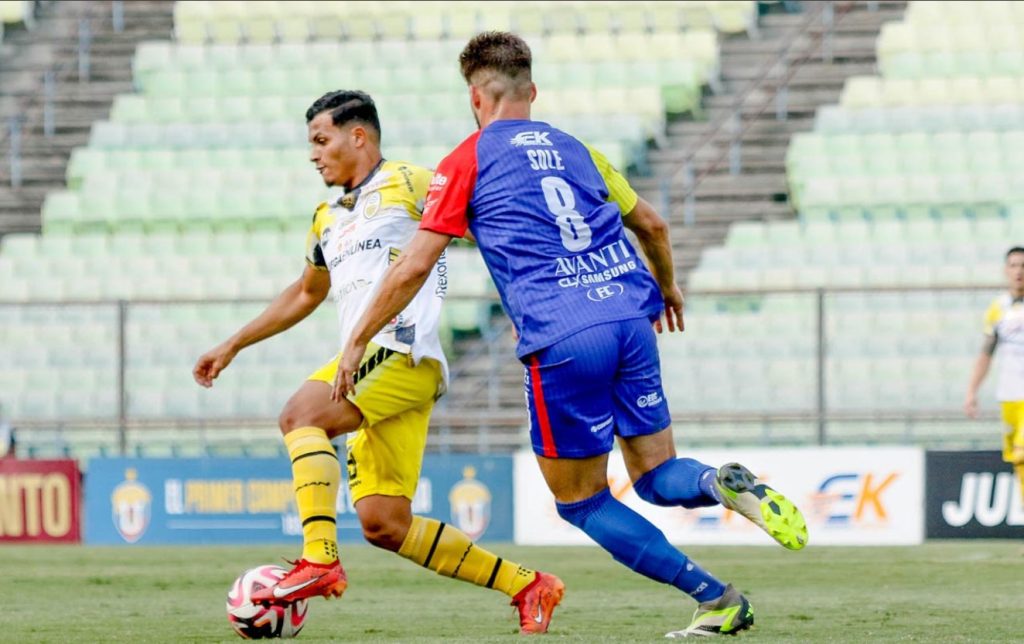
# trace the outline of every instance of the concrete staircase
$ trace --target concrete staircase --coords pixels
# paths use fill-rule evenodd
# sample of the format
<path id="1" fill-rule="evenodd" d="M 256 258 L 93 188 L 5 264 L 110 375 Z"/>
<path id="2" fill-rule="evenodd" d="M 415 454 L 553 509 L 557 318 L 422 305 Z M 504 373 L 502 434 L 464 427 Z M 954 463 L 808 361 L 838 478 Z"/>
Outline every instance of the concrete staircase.
<path id="1" fill-rule="evenodd" d="M 846 77 L 876 73 L 875 43 L 882 24 L 903 18 L 905 2 L 865 3 L 836 3 L 831 60 L 823 60 L 819 43 L 823 30 L 821 19 L 814 19 L 808 29 L 800 30 L 822 2 L 804 2 L 804 14 L 772 14 L 761 17 L 759 40 L 740 36 L 725 39 L 721 51 L 722 91 L 705 99 L 706 120 L 677 120 L 668 126 L 668 145 L 649 153 L 653 176 L 632 180 L 639 193 L 658 208 L 665 206 L 664 186 L 669 186 L 669 217 L 672 224 L 674 252 L 681 282 L 697 264 L 703 247 L 722 244 L 730 223 L 734 221 L 784 219 L 796 216 L 789 202 L 785 171 L 785 154 L 792 134 L 812 130 L 815 111 L 819 105 L 837 103 Z M 766 65 L 777 59 L 786 47 L 787 65 L 799 65 L 789 82 L 783 120 L 777 120 L 774 79 L 747 93 L 749 86 L 758 82 Z M 686 158 L 691 158 L 697 182 L 695 216 L 692 226 L 684 223 L 685 188 L 678 172 Z M 731 175 L 729 149 L 734 129 L 730 122 L 715 130 L 722 120 L 728 120 L 738 100 L 741 110 L 741 173 Z"/>
<path id="2" fill-rule="evenodd" d="M 87 144 L 91 125 L 94 121 L 107 118 L 115 94 L 132 91 L 131 62 L 137 44 L 142 40 L 171 38 L 173 29 L 173 2 L 165 0 L 139 0 L 123 3 L 123 31 L 115 31 L 112 2 L 57 2 L 43 5 L 35 28 L 31 31 L 20 30 L 6 33 L 0 52 L 0 179 L 0 234 L 17 231 L 37 232 L 41 230 L 40 209 L 46 192 L 63 188 L 66 165 L 72 148 Z M 7 125 L 9 117 L 21 115 L 22 186 L 11 187 L 11 170 L 8 159 L 11 142 Z M 44 73 L 54 71 L 54 136 L 47 138 L 43 131 Z M 88 76 L 80 79 L 78 47 L 82 21 L 88 24 L 91 37 L 88 59 Z"/>

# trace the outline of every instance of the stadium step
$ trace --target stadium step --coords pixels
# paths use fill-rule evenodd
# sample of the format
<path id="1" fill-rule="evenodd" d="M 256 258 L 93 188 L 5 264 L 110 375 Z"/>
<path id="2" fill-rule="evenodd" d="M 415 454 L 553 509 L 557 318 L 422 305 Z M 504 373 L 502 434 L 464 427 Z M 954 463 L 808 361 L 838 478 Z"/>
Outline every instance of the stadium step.
<path id="1" fill-rule="evenodd" d="M 870 62 L 853 62 L 841 67 L 816 60 L 802 65 L 788 82 L 788 87 L 795 88 L 829 86 L 836 86 L 841 87 L 849 75 L 870 75 L 876 73 L 876 66 Z M 738 62 L 730 60 L 728 66 L 723 66 L 721 72 L 722 77 L 725 82 L 749 82 L 758 79 L 759 69 L 742 61 Z"/>
<path id="2" fill-rule="evenodd" d="M 744 142 L 768 142 L 786 144 L 794 133 L 810 131 L 813 127 L 813 118 L 790 118 L 782 121 L 774 120 L 747 120 L 741 124 L 744 131 Z M 668 126 L 668 134 L 673 140 L 688 146 L 701 142 L 708 134 L 706 122 L 698 121 L 675 121 Z M 729 142 L 732 137 L 731 133 L 725 129 L 711 133 L 710 142 Z"/>
<path id="3" fill-rule="evenodd" d="M 662 167 L 676 168 L 689 157 L 700 168 L 704 168 L 718 161 L 721 156 L 728 153 L 729 141 L 723 141 L 698 148 L 696 154 L 691 156 L 689 147 L 664 150 L 656 150 L 649 153 L 649 160 L 655 175 L 669 174 L 657 171 Z M 752 142 L 743 144 L 742 157 L 744 169 L 762 168 L 779 169 L 784 165 L 786 149 L 785 144 L 766 144 Z M 728 170 L 728 159 L 725 159 L 722 167 Z"/>
<path id="4" fill-rule="evenodd" d="M 816 111 L 821 105 L 837 103 L 844 82 L 849 76 L 874 73 L 876 41 L 882 24 L 902 18 L 905 2 L 880 2 L 876 11 L 869 11 L 866 2 L 837 7 L 829 59 L 823 59 L 820 39 L 824 26 L 818 21 L 798 35 L 807 15 L 774 13 L 760 17 L 757 38 L 731 37 L 722 40 L 720 65 L 722 84 L 719 92 L 704 97 L 705 121 L 675 120 L 668 127 L 668 142 L 649 154 L 651 176 L 635 180 L 636 188 L 648 201 L 665 210 L 673 226 L 673 246 L 680 275 L 686 275 L 697 263 L 704 247 L 723 243 L 729 223 L 737 221 L 789 219 L 795 216 L 788 199 L 785 157 L 791 135 L 812 130 Z M 768 78 L 758 89 L 747 90 L 781 54 L 788 64 L 801 64 L 788 83 L 783 119 L 777 120 L 776 83 Z M 695 176 L 702 177 L 696 189 L 692 225 L 686 225 L 687 210 L 680 166 L 687 159 L 693 160 Z M 730 175 L 729 148 L 736 130 L 728 123 L 739 103 L 741 142 L 741 174 Z"/>
<path id="5" fill-rule="evenodd" d="M 110 3 L 43 3 L 36 26 L 32 31 L 14 30 L 6 34 L 0 53 L 0 118 L 26 110 L 22 134 L 22 188 L 11 188 L 9 163 L 0 164 L 0 234 L 16 231 L 37 231 L 41 228 L 40 209 L 46 191 L 64 188 L 64 167 L 73 147 L 87 144 L 92 122 L 107 118 L 115 94 L 132 91 L 131 61 L 138 43 L 144 40 L 168 39 L 173 31 L 173 2 L 148 0 L 124 3 L 124 30 L 118 33 L 113 30 Z M 49 139 L 43 136 L 42 97 L 43 72 L 60 63 L 55 90 L 55 136 Z M 87 82 L 78 82 L 78 32 L 81 19 L 87 19 L 91 25 L 90 74 Z"/>

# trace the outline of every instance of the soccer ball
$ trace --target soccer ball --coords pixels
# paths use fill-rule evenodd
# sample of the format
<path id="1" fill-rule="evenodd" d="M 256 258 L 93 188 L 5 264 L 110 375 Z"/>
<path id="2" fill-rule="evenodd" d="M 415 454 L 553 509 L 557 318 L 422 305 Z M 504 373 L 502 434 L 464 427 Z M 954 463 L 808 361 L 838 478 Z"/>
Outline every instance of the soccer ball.
<path id="1" fill-rule="evenodd" d="M 275 565 L 262 565 L 246 571 L 235 580 L 227 595 L 227 619 L 234 629 L 241 637 L 248 639 L 289 638 L 297 636 L 303 627 L 307 614 L 307 601 L 302 599 L 287 605 L 254 605 L 250 598 L 252 593 L 262 588 L 272 586 L 279 582 L 288 572 L 283 568 Z"/>

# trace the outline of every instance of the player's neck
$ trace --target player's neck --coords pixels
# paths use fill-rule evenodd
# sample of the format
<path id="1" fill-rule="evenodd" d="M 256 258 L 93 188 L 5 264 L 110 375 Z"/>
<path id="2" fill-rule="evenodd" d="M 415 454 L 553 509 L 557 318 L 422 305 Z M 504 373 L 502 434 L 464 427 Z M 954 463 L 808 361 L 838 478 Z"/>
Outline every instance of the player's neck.
<path id="1" fill-rule="evenodd" d="M 481 115 L 480 122 L 480 128 L 483 129 L 495 121 L 506 120 L 530 120 L 531 116 L 530 111 L 530 103 L 521 101 L 500 101 L 494 105 L 493 110 L 488 114 Z"/>
<path id="2" fill-rule="evenodd" d="M 378 169 L 383 160 L 381 155 L 378 153 L 364 158 L 359 164 L 350 181 L 345 183 L 342 187 L 348 192 L 353 190 L 359 187 L 366 182 L 369 177 Z"/>
<path id="3" fill-rule="evenodd" d="M 1019 289 L 1009 288 L 1009 292 L 1013 300 L 1016 300 L 1024 298 L 1024 289 Z"/>

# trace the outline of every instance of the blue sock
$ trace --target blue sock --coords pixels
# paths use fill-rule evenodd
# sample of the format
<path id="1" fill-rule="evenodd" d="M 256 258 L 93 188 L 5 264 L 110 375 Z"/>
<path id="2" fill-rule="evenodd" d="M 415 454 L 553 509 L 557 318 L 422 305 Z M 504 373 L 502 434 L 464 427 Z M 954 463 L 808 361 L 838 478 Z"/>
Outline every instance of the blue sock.
<path id="1" fill-rule="evenodd" d="M 673 458 L 647 472 L 634 483 L 634 490 L 644 500 L 659 506 L 681 506 L 685 508 L 707 507 L 719 504 L 721 500 L 715 482 L 717 469 L 689 458 Z"/>
<path id="2" fill-rule="evenodd" d="M 725 591 L 725 585 L 692 562 L 681 552 L 670 544 L 662 532 L 646 519 L 613 497 L 606 488 L 590 498 L 567 504 L 556 503 L 559 515 L 568 522 L 582 530 L 612 555 L 614 559 L 635 571 L 659 582 L 670 584 L 689 594 L 700 603 L 719 598 Z"/>

